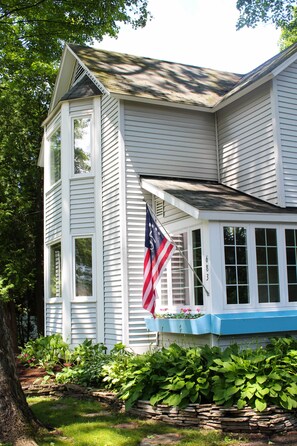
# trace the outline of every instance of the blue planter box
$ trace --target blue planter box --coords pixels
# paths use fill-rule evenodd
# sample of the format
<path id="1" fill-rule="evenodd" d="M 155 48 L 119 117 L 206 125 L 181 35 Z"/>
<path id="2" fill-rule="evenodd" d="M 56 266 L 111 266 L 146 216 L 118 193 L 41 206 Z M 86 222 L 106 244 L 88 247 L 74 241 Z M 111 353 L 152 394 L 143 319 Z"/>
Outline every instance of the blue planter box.
<path id="1" fill-rule="evenodd" d="M 207 334 L 211 332 L 211 316 L 208 314 L 196 319 L 167 319 L 155 318 L 157 319 L 149 318 L 145 318 L 145 322 L 148 330 L 154 332 L 167 332 L 171 333 L 192 334 Z"/>

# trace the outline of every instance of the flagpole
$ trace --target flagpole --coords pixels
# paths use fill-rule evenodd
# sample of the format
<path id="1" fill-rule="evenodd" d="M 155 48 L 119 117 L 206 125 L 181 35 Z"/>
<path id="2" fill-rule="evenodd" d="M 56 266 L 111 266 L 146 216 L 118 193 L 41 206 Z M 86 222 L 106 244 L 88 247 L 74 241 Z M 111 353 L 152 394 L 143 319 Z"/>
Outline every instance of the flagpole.
<path id="1" fill-rule="evenodd" d="M 207 296 L 209 297 L 210 294 L 201 280 L 198 276 L 196 272 L 189 262 L 188 260 L 177 244 L 174 241 L 163 225 L 158 218 L 152 209 L 152 208 L 147 202 L 147 205 L 149 208 L 156 221 L 157 221 L 164 231 L 169 238 L 171 242 L 175 245 L 179 253 L 185 260 L 193 273 L 198 281 L 205 291 Z"/>

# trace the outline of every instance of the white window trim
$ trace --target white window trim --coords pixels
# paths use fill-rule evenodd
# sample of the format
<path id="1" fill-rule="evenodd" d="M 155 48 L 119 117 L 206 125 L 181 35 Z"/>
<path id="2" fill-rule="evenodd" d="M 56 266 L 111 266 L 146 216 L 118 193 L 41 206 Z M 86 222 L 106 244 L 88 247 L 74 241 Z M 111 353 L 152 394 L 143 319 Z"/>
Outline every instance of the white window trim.
<path id="1" fill-rule="evenodd" d="M 222 281 L 224 293 L 223 297 L 224 301 L 223 308 L 225 312 L 238 310 L 242 311 L 247 310 L 272 310 L 288 309 L 297 306 L 297 302 L 288 302 L 288 288 L 287 271 L 286 254 L 285 229 L 297 229 L 297 225 L 284 225 L 260 222 L 258 223 L 243 223 L 225 222 L 220 224 L 221 251 L 222 271 Z M 223 228 L 228 226 L 237 227 L 246 227 L 247 235 L 248 276 L 249 282 L 249 292 L 250 302 L 247 304 L 227 304 L 226 285 L 225 264 L 224 245 Z M 255 232 L 256 228 L 268 228 L 276 229 L 277 237 L 278 270 L 279 276 L 279 283 L 280 301 L 276 303 L 269 302 L 267 303 L 259 303 L 258 294 L 257 269 L 256 253 Z"/>
<path id="2" fill-rule="evenodd" d="M 71 144 L 71 178 L 83 178 L 87 177 L 94 176 L 94 145 L 95 137 L 94 112 L 89 111 L 85 113 L 82 112 L 78 113 L 70 113 Z M 90 172 L 84 173 L 75 173 L 74 168 L 74 119 L 84 119 L 88 118 L 89 116 L 91 121 L 90 124 L 90 136 L 91 140 L 90 143 L 91 147 L 90 156 L 91 167 Z"/>
<path id="3" fill-rule="evenodd" d="M 71 301 L 76 303 L 81 302 L 79 303 L 88 302 L 96 302 L 96 285 L 95 274 L 97 269 L 96 267 L 95 244 L 95 239 L 94 234 L 86 233 L 87 234 L 74 235 L 72 238 L 72 297 Z M 76 296 L 76 286 L 75 263 L 75 239 L 84 239 L 89 237 L 92 241 L 91 247 L 92 245 L 92 292 L 93 292 L 92 296 Z"/>
<path id="4" fill-rule="evenodd" d="M 207 304 L 206 300 L 208 297 L 205 291 L 204 287 L 202 287 L 203 293 L 203 305 L 194 305 L 194 274 L 189 266 L 189 293 L 190 303 L 182 305 L 174 305 L 172 301 L 172 277 L 170 265 L 171 265 L 171 260 L 166 268 L 167 274 L 167 281 L 168 303 L 166 306 L 168 312 L 175 313 L 179 313 L 182 308 L 190 308 L 194 312 L 199 308 L 203 314 L 205 311 Z M 188 259 L 192 268 L 193 266 L 193 241 L 192 232 L 198 229 L 201 231 L 202 268 L 202 282 L 205 283 L 206 274 L 205 267 L 206 269 L 205 254 L 206 250 L 205 229 L 202 224 L 191 226 L 185 226 L 180 222 L 176 225 L 174 224 L 170 225 L 170 235 L 179 234 L 187 232 L 188 240 Z M 156 312 L 165 307 L 161 303 L 159 297 L 156 303 Z M 161 296 L 160 287 L 161 281 L 160 279 L 157 289 L 158 296 Z"/>
<path id="5" fill-rule="evenodd" d="M 46 265 L 45 272 L 46 270 L 45 285 L 45 297 L 46 295 L 45 303 L 61 303 L 63 299 L 63 292 L 62 283 L 63 279 L 62 256 L 62 246 L 61 239 L 51 241 L 49 244 L 46 245 L 46 252 L 45 257 L 46 261 Z M 61 252 L 61 278 L 60 276 L 61 284 L 61 296 L 59 297 L 51 297 L 51 250 L 53 246 L 57 245 L 60 244 Z"/>
<path id="6" fill-rule="evenodd" d="M 52 122 L 47 128 L 45 136 L 45 160 L 44 164 L 45 168 L 45 194 L 57 186 L 62 180 L 62 130 L 61 117 L 59 114 L 58 118 L 55 118 Z M 51 155 L 50 140 L 52 136 L 60 127 L 61 135 L 61 164 L 60 168 L 61 172 L 61 178 L 52 184 L 51 183 Z"/>

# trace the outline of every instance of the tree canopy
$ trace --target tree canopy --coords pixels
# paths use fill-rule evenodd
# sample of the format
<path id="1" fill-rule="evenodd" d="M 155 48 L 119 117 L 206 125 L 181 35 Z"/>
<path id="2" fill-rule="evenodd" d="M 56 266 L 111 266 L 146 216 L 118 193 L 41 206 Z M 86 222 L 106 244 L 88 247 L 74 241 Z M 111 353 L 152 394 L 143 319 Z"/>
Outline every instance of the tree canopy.
<path id="1" fill-rule="evenodd" d="M 23 434 L 27 437 L 26 428 L 31 424 L 28 408 L 23 404 L 24 400 L 15 377 L 14 359 L 12 349 L 7 345 L 11 340 L 11 334 L 6 336 L 8 316 L 7 308 L 3 302 L 8 299 L 16 303 L 18 308 L 39 306 L 43 299 L 42 286 L 43 261 L 42 257 L 43 235 L 42 213 L 43 205 L 42 172 L 37 163 L 42 137 L 41 124 L 46 115 L 61 53 L 64 42 L 83 44 L 91 44 L 96 40 L 100 41 L 104 35 L 116 36 L 121 23 L 129 23 L 134 27 L 144 26 L 149 17 L 146 0 L 8 0 L 4 2 L 0 1 L 0 232 L 1 236 L 0 251 L 0 308 L 2 333 L 0 340 L 0 405 L 3 409 L 0 414 L 0 440 L 13 443 L 21 434 L 14 426 L 25 426 Z"/>

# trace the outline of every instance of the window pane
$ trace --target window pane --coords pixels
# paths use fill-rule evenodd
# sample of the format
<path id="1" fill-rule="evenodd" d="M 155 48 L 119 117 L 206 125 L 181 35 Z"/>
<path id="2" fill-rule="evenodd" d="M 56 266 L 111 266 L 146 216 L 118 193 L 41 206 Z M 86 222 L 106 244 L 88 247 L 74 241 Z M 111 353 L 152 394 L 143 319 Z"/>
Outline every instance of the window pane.
<path id="1" fill-rule="evenodd" d="M 256 244 L 257 264 L 258 286 L 258 299 L 260 303 L 278 302 L 280 301 L 279 290 L 278 260 L 277 245 L 277 236 L 276 229 L 270 228 L 256 228 Z"/>
<path id="2" fill-rule="evenodd" d="M 61 287 L 61 244 L 59 243 L 50 247 L 50 297 L 60 297 L 62 296 Z"/>
<path id="3" fill-rule="evenodd" d="M 188 258 L 187 243 L 187 233 L 174 235 L 173 240 L 178 248 L 173 255 L 171 259 L 172 290 L 172 301 L 173 305 L 182 305 L 189 304 L 189 292 L 188 269 L 188 264 L 186 260 Z"/>
<path id="4" fill-rule="evenodd" d="M 192 231 L 193 251 L 193 257 L 194 279 L 194 305 L 203 305 L 203 297 L 202 274 L 202 256 L 201 235 L 201 231 L 202 230 L 199 229 Z M 196 276 L 201 280 L 199 281 Z"/>
<path id="5" fill-rule="evenodd" d="M 87 173 L 91 171 L 91 118 L 86 118 L 74 119 L 74 170 L 75 174 Z"/>
<path id="6" fill-rule="evenodd" d="M 287 269 L 288 291 L 288 298 L 289 302 L 297 302 L 297 266 L 296 262 L 297 254 L 297 229 L 285 229 L 286 241 L 286 247 Z"/>
<path id="7" fill-rule="evenodd" d="M 75 266 L 76 288 L 76 296 L 92 296 L 93 293 L 92 288 L 92 238 L 76 238 L 75 241 Z"/>
<path id="8" fill-rule="evenodd" d="M 246 229 L 241 227 L 224 227 L 224 241 L 225 245 L 224 249 L 225 255 L 225 274 L 226 282 L 227 304 L 245 304 L 249 302 L 248 272 L 247 257 L 247 244 Z"/>
<path id="9" fill-rule="evenodd" d="M 60 128 L 54 132 L 50 138 L 50 184 L 52 185 L 58 181 L 61 177 L 61 132 Z"/>

